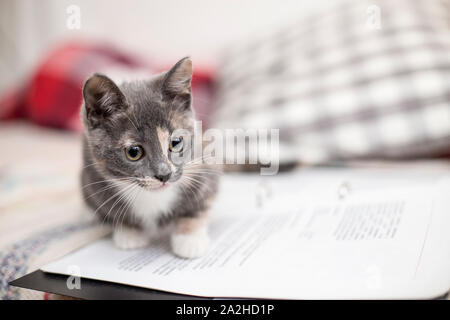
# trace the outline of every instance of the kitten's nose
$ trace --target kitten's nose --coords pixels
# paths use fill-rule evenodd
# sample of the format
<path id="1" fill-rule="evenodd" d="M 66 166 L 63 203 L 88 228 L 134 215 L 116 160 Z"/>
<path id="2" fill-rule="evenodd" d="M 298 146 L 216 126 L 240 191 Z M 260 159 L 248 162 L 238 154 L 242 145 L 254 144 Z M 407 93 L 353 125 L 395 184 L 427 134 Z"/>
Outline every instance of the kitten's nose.
<path id="1" fill-rule="evenodd" d="M 168 181 L 169 180 L 171 176 L 171 172 L 170 172 L 166 174 L 158 174 L 154 176 L 155 178 L 156 179 L 164 183 Z"/>
<path id="2" fill-rule="evenodd" d="M 170 178 L 172 173 L 170 168 L 168 164 L 164 163 L 161 163 L 158 165 L 154 178 L 164 183 L 168 181 Z"/>

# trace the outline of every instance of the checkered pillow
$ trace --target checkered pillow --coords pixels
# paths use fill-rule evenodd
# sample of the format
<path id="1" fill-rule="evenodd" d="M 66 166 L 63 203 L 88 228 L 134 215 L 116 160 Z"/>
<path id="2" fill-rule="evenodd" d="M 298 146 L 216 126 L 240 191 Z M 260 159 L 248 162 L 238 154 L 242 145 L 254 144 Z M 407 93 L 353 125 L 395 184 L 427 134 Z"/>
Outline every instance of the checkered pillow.
<path id="1" fill-rule="evenodd" d="M 418 1 L 414 0 L 378 1 L 352 1 L 330 12 L 307 18 L 288 27 L 234 46 L 227 53 L 222 64 L 218 84 L 217 109 L 214 125 L 223 128 L 280 128 L 280 161 L 285 162 L 295 160 L 312 163 L 334 160 L 362 158 L 406 158 L 438 155 L 450 151 L 450 0 Z"/>

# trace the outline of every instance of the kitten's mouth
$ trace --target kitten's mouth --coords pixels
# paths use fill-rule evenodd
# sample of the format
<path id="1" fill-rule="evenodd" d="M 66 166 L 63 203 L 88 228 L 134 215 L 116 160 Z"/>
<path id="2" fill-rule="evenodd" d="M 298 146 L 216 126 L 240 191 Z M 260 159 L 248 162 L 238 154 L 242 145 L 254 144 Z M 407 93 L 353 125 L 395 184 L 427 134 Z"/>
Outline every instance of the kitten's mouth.
<path id="1" fill-rule="evenodd" d="M 138 184 L 141 187 L 146 190 L 153 191 L 162 190 L 166 188 L 171 184 L 167 182 L 163 182 L 157 183 L 153 182 L 139 181 Z"/>
<path id="2" fill-rule="evenodd" d="M 168 187 L 169 185 L 168 183 L 164 182 L 158 187 L 156 187 L 156 190 L 164 189 Z"/>

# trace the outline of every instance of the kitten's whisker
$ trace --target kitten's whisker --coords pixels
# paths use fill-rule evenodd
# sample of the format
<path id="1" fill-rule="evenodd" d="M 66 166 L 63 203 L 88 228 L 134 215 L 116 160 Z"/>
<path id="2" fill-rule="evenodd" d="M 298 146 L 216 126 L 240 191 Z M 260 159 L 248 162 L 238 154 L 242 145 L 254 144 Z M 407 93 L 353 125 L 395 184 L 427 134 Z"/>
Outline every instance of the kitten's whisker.
<path id="1" fill-rule="evenodd" d="M 98 162 L 94 162 L 90 164 L 82 167 L 81 170 L 85 169 L 91 166 L 99 164 Z"/>
<path id="2" fill-rule="evenodd" d="M 211 159 L 215 159 L 215 156 L 204 156 L 204 157 L 192 159 L 192 160 L 185 163 L 186 164 L 191 165 L 189 164 L 201 165 L 214 166 L 218 164 L 214 163 L 209 163 L 205 162 Z"/>
<path id="3" fill-rule="evenodd" d="M 109 212 L 108 210 L 108 212 L 104 217 L 102 221 L 102 223 L 106 221 L 105 220 L 109 217 L 110 212 L 112 208 L 111 208 Z M 123 190 L 125 190 L 129 187 L 127 187 L 123 189 L 119 189 L 119 190 L 116 194 L 123 192 Z"/>
<path id="4" fill-rule="evenodd" d="M 191 181 L 193 180 L 194 181 L 198 184 L 203 184 L 208 185 L 210 181 L 208 178 L 204 178 L 203 176 L 194 176 L 190 175 L 192 176 L 185 176 L 185 178 Z"/>
<path id="5" fill-rule="evenodd" d="M 114 178 L 98 181 L 87 184 L 82 186 L 82 190 L 83 189 L 87 187 L 95 184 L 111 182 L 118 182 L 122 181 L 131 180 L 131 179 L 127 177 L 128 178 Z"/>
<path id="6" fill-rule="evenodd" d="M 129 189 L 125 192 L 124 191 L 120 199 L 124 199 L 115 214 L 113 220 L 113 225 L 115 229 L 119 223 L 116 224 L 116 218 L 118 223 L 119 222 L 123 211 L 126 206 L 127 202 L 126 200 L 136 187 L 136 185 L 133 185 L 133 187 Z"/>
<path id="7" fill-rule="evenodd" d="M 196 192 L 201 191 L 202 186 L 203 187 L 206 187 L 210 192 L 211 190 L 211 189 L 207 183 L 206 181 L 201 181 L 195 178 L 186 176 L 185 177 L 189 182 L 188 184 L 192 186 Z"/>
<path id="8" fill-rule="evenodd" d="M 214 170 L 219 170 L 222 164 L 212 163 L 207 162 L 211 159 L 216 159 L 213 157 L 206 157 L 204 158 L 195 159 L 191 161 L 185 163 L 184 166 L 195 167 L 215 168 L 218 168 Z"/>
<path id="9" fill-rule="evenodd" d="M 142 190 L 143 189 L 137 188 L 139 189 L 134 188 L 129 194 L 127 197 L 127 199 L 125 201 L 126 205 L 124 207 L 123 212 L 123 219 L 122 217 L 120 228 L 122 229 L 123 227 L 123 223 L 125 219 L 127 212 L 130 207 Z M 133 194 L 135 196 L 132 198 Z M 138 184 L 137 187 L 139 187 Z"/>
<path id="10" fill-rule="evenodd" d="M 184 188 L 183 182 L 184 182 L 181 178 L 180 183 L 181 183 L 180 187 L 180 190 L 182 190 L 187 199 L 189 198 Z M 193 207 L 193 206 L 191 202 L 187 202 L 191 207 L 192 209 Z"/>
<path id="11" fill-rule="evenodd" d="M 130 185 L 126 187 L 123 190 L 119 190 L 110 197 L 105 201 L 95 210 L 94 214 L 95 214 L 107 203 L 112 199 L 117 196 L 122 192 L 125 190 L 127 190 L 135 185 Z"/>
<path id="12" fill-rule="evenodd" d="M 218 164 L 213 163 L 209 163 L 203 162 L 213 158 L 211 157 L 207 157 L 209 158 L 196 159 L 189 161 L 184 164 L 184 166 L 200 167 L 211 168 L 215 168 L 219 166 Z"/>
<path id="13" fill-rule="evenodd" d="M 211 167 L 218 166 L 218 164 L 213 163 L 209 163 L 202 161 L 204 162 L 198 162 L 201 160 L 206 160 L 206 161 L 210 159 L 211 158 L 206 158 L 198 160 L 197 160 L 190 162 L 185 163 L 185 165 L 190 166 L 202 166 Z"/>
<path id="14" fill-rule="evenodd" d="M 202 156 L 195 158 L 187 162 L 186 163 L 185 165 L 193 163 L 197 163 L 202 160 L 202 161 L 207 160 L 213 158 L 215 158 L 215 156 L 209 155 L 202 155 Z M 203 164 L 203 162 L 200 163 Z"/>
<path id="15" fill-rule="evenodd" d="M 215 177 L 219 177 L 223 175 L 223 173 L 219 172 L 200 171 L 193 171 L 185 170 L 187 171 L 183 171 L 183 175 L 187 175 L 187 176 L 203 178 L 206 180 L 210 180 L 210 179 Z"/>
<path id="16" fill-rule="evenodd" d="M 121 228 L 123 227 L 123 223 L 125 218 L 126 213 L 131 206 L 136 200 L 139 195 L 141 194 L 142 190 L 141 188 L 134 188 L 133 191 L 128 197 L 126 201 L 127 203 L 124 209 L 125 214 L 124 212 L 123 218 L 121 224 Z M 133 215 L 133 211 L 131 211 L 131 215 L 134 216 L 135 221 L 136 221 L 136 217 L 137 216 Z"/>
<path id="17" fill-rule="evenodd" d="M 193 184 L 197 186 L 198 190 L 196 191 L 200 191 L 200 188 L 204 186 L 205 187 L 210 191 L 211 191 L 211 189 L 209 185 L 208 185 L 206 181 L 202 181 L 197 179 L 193 177 L 189 177 L 188 176 L 184 177 L 193 183 Z"/>
<path id="18" fill-rule="evenodd" d="M 116 183 L 112 183 L 104 187 L 92 194 L 87 197 L 86 199 L 88 199 L 95 195 L 108 190 L 115 188 L 120 188 L 121 186 L 116 185 L 121 183 L 118 182 L 114 182 Z M 126 186 L 129 184 L 123 183 L 124 186 Z"/>
<path id="19" fill-rule="evenodd" d="M 196 196 L 194 196 L 197 202 L 198 202 L 198 198 L 197 196 L 198 192 L 200 192 L 202 191 L 201 186 L 196 185 L 195 182 L 190 181 L 186 183 L 188 184 L 187 185 L 191 190 L 192 188 L 193 194 Z"/>
<path id="20" fill-rule="evenodd" d="M 125 203 L 119 215 L 118 222 L 120 218 L 122 215 L 122 218 L 120 224 L 120 228 L 122 229 L 124 219 L 125 219 L 127 212 L 129 208 L 134 201 L 136 197 L 136 191 L 139 186 L 137 184 L 135 188 L 134 188 L 128 193 L 124 202 Z M 134 200 L 131 199 L 134 194 Z"/>
<path id="21" fill-rule="evenodd" d="M 198 174 L 205 173 L 210 174 L 223 175 L 223 172 L 219 170 L 211 170 L 203 168 L 202 169 L 190 168 L 185 168 L 185 170 L 183 170 L 183 172 L 188 173 L 200 173 Z"/>
<path id="22" fill-rule="evenodd" d="M 117 216 L 117 222 L 121 221 L 120 222 L 120 227 L 122 230 L 122 225 L 126 215 L 127 215 L 127 212 L 130 202 L 129 203 L 132 194 L 134 193 L 134 190 L 136 190 L 137 186 L 136 186 L 130 190 L 126 194 L 125 199 L 119 209 L 120 210 L 118 215 Z M 122 215 L 124 217 L 121 219 Z"/>
<path id="23" fill-rule="evenodd" d="M 190 187 L 188 182 L 186 181 L 180 180 L 180 181 L 184 187 L 185 187 L 187 191 L 189 191 L 196 200 L 197 202 L 198 200 L 198 199 L 195 193 Z M 193 209 L 193 206 L 191 202 L 191 206 Z"/>
<path id="24" fill-rule="evenodd" d="M 187 183 L 186 186 L 187 190 L 192 194 L 196 202 L 198 202 L 198 198 L 195 192 L 195 191 L 190 184 Z M 194 208 L 194 204 L 192 202 L 191 204 L 191 208 Z"/>
<path id="25" fill-rule="evenodd" d="M 194 177 L 206 180 L 207 181 L 212 181 L 210 180 L 216 177 L 220 177 L 221 175 L 221 174 L 213 172 L 185 172 L 182 174 L 190 177 Z"/>
<path id="26" fill-rule="evenodd" d="M 192 188 L 195 195 L 195 198 L 198 204 L 199 201 L 198 194 L 197 192 L 201 191 L 200 188 L 201 187 L 196 186 L 192 182 L 187 184 L 191 187 L 189 188 Z"/>
<path id="27" fill-rule="evenodd" d="M 125 191 L 120 197 L 116 199 L 114 203 L 108 212 L 106 216 L 110 216 L 109 215 L 112 210 L 117 204 L 118 203 L 125 197 L 127 193 Z"/>
<path id="28" fill-rule="evenodd" d="M 218 173 L 222 174 L 223 171 L 218 169 L 212 169 L 203 167 L 191 166 L 188 166 L 184 167 L 183 171 L 192 172 L 211 172 Z"/>
<path id="29" fill-rule="evenodd" d="M 142 188 L 138 188 L 135 196 L 132 201 L 132 202 L 129 203 L 135 202 L 135 201 L 137 198 L 138 197 L 142 194 L 143 190 Z M 131 211 L 132 215 L 134 219 L 135 224 L 137 220 L 136 218 L 136 214 L 135 216 L 134 211 Z"/>
<path id="30" fill-rule="evenodd" d="M 125 199 L 128 194 L 128 193 L 132 191 L 134 185 L 132 185 L 131 188 L 126 189 L 128 190 L 122 190 L 122 194 L 121 199 Z M 114 215 L 112 224 L 114 229 L 115 226 L 115 221 L 118 216 L 117 212 L 123 207 L 124 203 L 123 200 L 122 202 L 118 209 Z M 109 216 L 109 211 L 108 214 L 107 216 Z"/>

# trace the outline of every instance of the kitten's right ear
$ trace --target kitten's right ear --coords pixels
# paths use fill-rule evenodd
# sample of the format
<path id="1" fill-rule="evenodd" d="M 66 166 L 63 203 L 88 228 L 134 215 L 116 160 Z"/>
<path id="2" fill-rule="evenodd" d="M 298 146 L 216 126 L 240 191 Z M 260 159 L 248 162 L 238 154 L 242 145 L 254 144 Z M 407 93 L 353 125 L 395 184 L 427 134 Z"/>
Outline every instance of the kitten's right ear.
<path id="1" fill-rule="evenodd" d="M 112 116 L 113 114 L 126 108 L 126 100 L 124 95 L 113 81 L 104 75 L 96 73 L 89 78 L 85 83 L 83 89 L 83 94 L 85 109 L 85 115 L 86 119 L 91 126 L 95 127 Z"/>
<path id="2" fill-rule="evenodd" d="M 170 95 L 176 95 L 189 96 L 191 93 L 191 84 L 193 73 L 192 61 L 189 57 L 185 57 L 176 63 L 166 74 L 163 81 L 163 88 L 166 93 Z"/>

